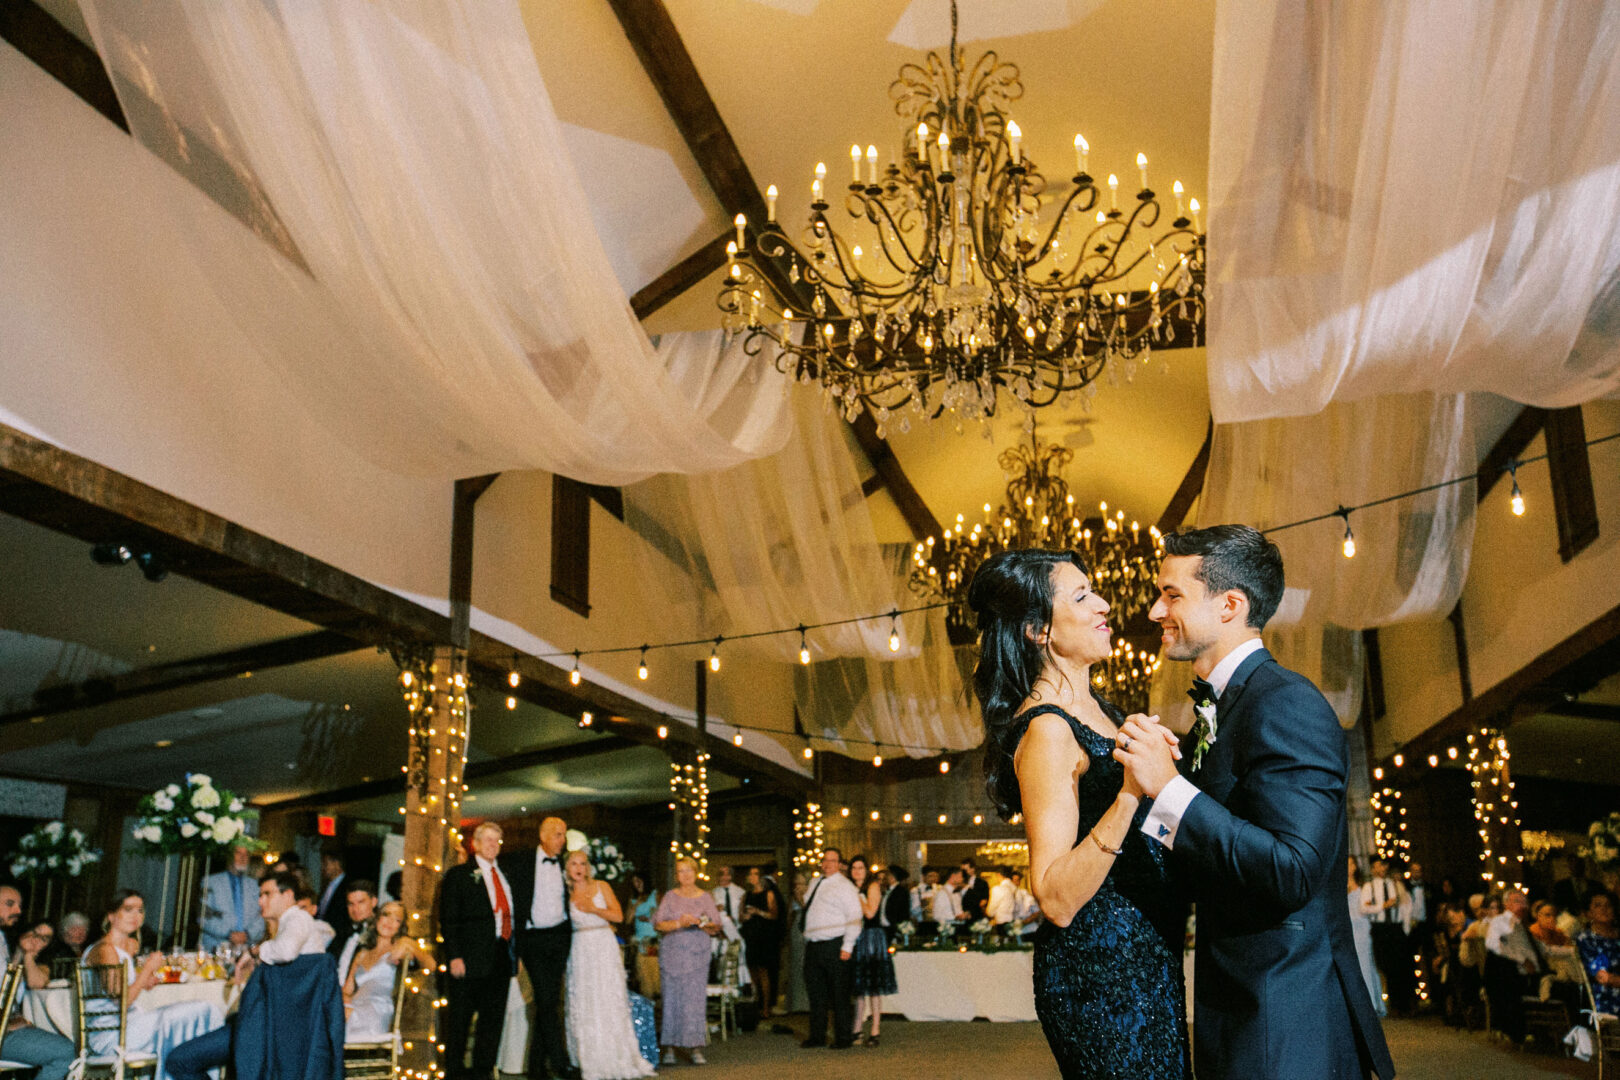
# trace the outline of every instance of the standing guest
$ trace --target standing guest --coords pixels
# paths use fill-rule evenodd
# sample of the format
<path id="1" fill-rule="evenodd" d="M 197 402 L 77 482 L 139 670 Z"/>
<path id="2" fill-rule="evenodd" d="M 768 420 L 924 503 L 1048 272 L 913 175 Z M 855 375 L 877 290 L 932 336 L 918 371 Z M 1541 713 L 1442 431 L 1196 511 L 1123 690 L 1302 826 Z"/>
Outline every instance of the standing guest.
<path id="1" fill-rule="evenodd" d="M 881 921 L 886 933 L 891 940 L 897 935 L 899 926 L 911 918 L 912 904 L 908 870 L 902 866 L 893 866 L 888 869 L 889 883 L 883 899 L 881 915 Z"/>
<path id="2" fill-rule="evenodd" d="M 945 884 L 939 887 L 934 894 L 932 917 L 937 926 L 943 928 L 953 928 L 962 921 L 965 916 L 961 906 L 962 872 L 958 867 L 950 870 Z"/>
<path id="3" fill-rule="evenodd" d="M 794 1013 L 808 1010 L 808 998 L 804 979 L 805 941 L 803 936 L 804 914 L 809 884 L 807 876 L 801 871 L 795 871 L 791 887 L 792 898 L 787 908 L 788 974 L 786 993 L 786 1012 Z"/>
<path id="4" fill-rule="evenodd" d="M 1566 855 L 1553 856 L 1551 863 L 1554 880 L 1551 891 L 1551 898 L 1563 910 L 1573 912 L 1585 912 L 1592 895 L 1599 891 L 1597 884 L 1586 877 L 1583 865 Z"/>
<path id="5" fill-rule="evenodd" d="M 856 1004 L 854 1026 L 855 1040 L 874 1047 L 879 1044 L 883 996 L 897 994 L 894 965 L 888 950 L 888 940 L 880 924 L 882 893 L 880 882 L 871 874 L 865 855 L 855 855 L 850 861 L 850 879 L 859 895 L 864 922 L 853 952 L 853 988 Z M 870 1036 L 864 1030 L 868 1016 L 871 1021 Z"/>
<path id="6" fill-rule="evenodd" d="M 1013 886 L 1014 904 L 1014 920 L 1022 925 L 1026 935 L 1032 932 L 1041 919 L 1040 909 L 1029 889 L 1025 887 L 1023 871 L 1015 868 L 1010 871 L 1009 876 Z"/>
<path id="7" fill-rule="evenodd" d="M 1433 936 L 1433 952 L 1443 1017 L 1448 1026 L 1461 1026 L 1465 1021 L 1465 1014 L 1470 1000 L 1477 1000 L 1477 983 L 1471 987 L 1470 972 L 1463 963 L 1461 954 L 1462 936 L 1466 928 L 1466 915 L 1457 905 L 1442 902 L 1436 913 L 1436 930 Z M 1471 999 L 1466 991 L 1471 988 L 1476 990 Z"/>
<path id="8" fill-rule="evenodd" d="M 285 852 L 280 855 L 270 867 L 269 873 L 290 873 L 295 877 L 299 884 L 307 887 L 311 886 L 308 873 L 302 866 L 301 860 L 296 852 Z M 273 930 L 267 922 L 266 927 L 266 936 L 273 936 Z"/>
<path id="9" fill-rule="evenodd" d="M 1382 987 L 1375 961 L 1370 917 L 1364 909 L 1362 899 L 1362 890 L 1365 882 L 1353 856 L 1348 859 L 1348 886 L 1347 899 L 1353 940 L 1362 978 L 1368 990 L 1376 1015 L 1383 1018 L 1387 1013 Z"/>
<path id="10" fill-rule="evenodd" d="M 64 1080 L 75 1057 L 74 1044 L 62 1036 L 39 1029 L 27 1021 L 18 1008 L 0 1036 L 0 1060 L 15 1062 L 37 1068 L 35 1080 Z M 21 893 L 11 885 L 0 885 L 0 972 L 14 962 L 3 931 L 17 925 L 22 915 Z M 24 956 L 37 955 L 44 947 L 44 943 L 31 935 L 25 935 L 19 943 L 19 950 Z M 27 992 L 26 988 L 19 991 L 19 997 Z"/>
<path id="11" fill-rule="evenodd" d="M 1409 1012 L 1412 1004 L 1411 991 L 1412 960 L 1401 912 L 1409 904 L 1403 884 L 1389 876 L 1388 861 L 1375 858 L 1371 865 L 1372 876 L 1363 886 L 1361 892 L 1361 909 L 1370 921 L 1374 955 L 1385 986 L 1389 1007 L 1399 1015 Z"/>
<path id="12" fill-rule="evenodd" d="M 344 883 L 346 878 L 341 853 L 334 849 L 326 849 L 321 856 L 321 870 L 324 887 L 320 893 L 315 914 L 316 918 L 336 928 L 341 922 L 346 891 Z"/>
<path id="13" fill-rule="evenodd" d="M 239 959 L 233 979 L 240 983 L 247 979 L 256 962 L 269 965 L 287 965 L 324 953 L 327 939 L 308 910 L 298 905 L 298 896 L 308 885 L 293 871 L 274 871 L 259 883 L 259 908 L 271 937 L 251 947 L 251 955 Z M 208 1080 L 212 1071 L 231 1063 L 235 1038 L 248 1031 L 243 1015 L 240 1011 L 231 1023 L 174 1047 L 162 1066 L 171 1080 Z M 267 1030 L 254 1032 L 257 1042 L 268 1045 L 276 1033 Z M 310 1004 L 319 1010 L 319 1001 Z M 342 1017 L 339 1003 L 337 1017 Z M 331 992 L 338 995 L 335 985 Z"/>
<path id="14" fill-rule="evenodd" d="M 371 925 L 378 907 L 377 889 L 374 882 L 367 880 L 354 880 L 349 882 L 345 893 L 346 915 L 334 929 L 336 933 L 328 949 L 338 960 L 338 978 L 341 985 L 346 979 L 358 945 L 357 936 L 361 930 Z"/>
<path id="15" fill-rule="evenodd" d="M 564 819 L 553 816 L 543 819 L 538 830 L 538 846 L 532 855 L 525 852 L 512 857 L 506 869 L 514 885 L 513 897 L 518 921 L 517 952 L 530 979 L 535 1009 L 535 1021 L 530 1040 L 528 1074 L 531 1080 L 552 1074 L 564 1078 L 577 1078 L 579 1073 L 569 1060 L 563 1014 L 563 988 L 572 941 L 572 925 L 569 914 L 568 888 L 561 863 L 568 830 Z"/>
<path id="16" fill-rule="evenodd" d="M 989 885 L 978 875 L 975 861 L 971 858 L 965 858 L 960 864 L 963 880 L 960 897 L 960 904 L 964 919 L 970 923 L 985 917 L 989 896 Z"/>
<path id="17" fill-rule="evenodd" d="M 655 1064 L 643 1057 L 631 1013 L 623 958 L 613 927 L 623 921 L 622 907 L 610 886 L 596 879 L 586 850 L 574 850 L 567 856 L 564 867 L 570 890 L 570 913 L 574 931 L 565 978 L 568 1049 L 584 1080 L 624 1080 L 655 1075 Z"/>
<path id="18" fill-rule="evenodd" d="M 647 885 L 645 878 L 639 872 L 630 876 L 628 901 L 633 921 L 633 938 L 639 952 L 647 953 L 650 945 L 657 940 L 657 933 L 653 926 L 653 916 L 658 900 L 657 892 Z"/>
<path id="19" fill-rule="evenodd" d="M 1535 990 L 1544 966 L 1541 954 L 1527 927 L 1530 917 L 1529 902 L 1524 892 L 1509 889 L 1502 898 L 1503 913 L 1490 919 L 1486 934 L 1486 960 L 1485 987 L 1491 1006 L 1493 1022 L 1499 1022 L 1500 1030 L 1515 1042 L 1522 1041 L 1525 1032 L 1522 998 Z"/>
<path id="20" fill-rule="evenodd" d="M 40 954 L 39 961 L 47 970 L 58 960 L 79 960 L 89 942 L 90 922 L 87 916 L 80 912 L 70 912 L 63 917 L 54 938 Z"/>
<path id="21" fill-rule="evenodd" d="M 1007 871 L 1002 869 L 1000 880 L 991 888 L 985 911 L 994 926 L 1003 926 L 1013 921 L 1014 897 L 1015 888 Z"/>
<path id="22" fill-rule="evenodd" d="M 406 914 L 403 904 L 391 901 L 380 906 L 373 917 L 368 919 L 350 940 L 350 946 L 346 953 L 351 962 L 341 974 L 346 1017 L 346 1038 L 351 1041 L 388 1038 L 392 1028 L 397 966 L 410 958 L 425 970 L 432 971 L 432 957 L 423 951 L 414 939 L 403 933 Z"/>
<path id="23" fill-rule="evenodd" d="M 810 1010 L 808 1038 L 800 1045 L 806 1048 L 826 1047 L 829 1013 L 832 1021 L 832 1049 L 846 1049 L 853 1045 L 852 975 L 850 962 L 863 925 L 863 904 L 857 888 L 840 872 L 843 856 L 837 848 L 825 848 L 821 861 L 821 874 L 811 886 L 799 920 L 805 941 L 804 977 Z"/>
<path id="24" fill-rule="evenodd" d="M 654 927 L 662 936 L 659 954 L 660 979 L 663 993 L 663 1013 L 660 1034 L 663 1065 L 676 1064 L 676 1048 L 686 1051 L 692 1064 L 706 1064 L 701 1048 L 707 1045 L 707 986 L 713 937 L 720 933 L 720 913 L 711 895 L 697 886 L 697 863 L 683 856 L 675 864 L 676 887 L 666 891 L 654 915 Z"/>
<path id="25" fill-rule="evenodd" d="M 1404 887 L 1408 900 L 1404 914 L 1409 936 L 1420 936 L 1426 944 L 1428 934 L 1432 926 L 1433 915 L 1432 904 L 1433 899 L 1432 892 L 1424 877 L 1423 865 L 1414 861 L 1409 867 Z"/>
<path id="26" fill-rule="evenodd" d="M 937 869 L 924 866 L 922 873 L 922 880 L 912 891 L 912 920 L 918 925 L 919 933 L 925 936 L 931 936 L 937 927 L 933 920 L 933 907 L 935 894 L 939 887 L 939 873 Z"/>
<path id="27" fill-rule="evenodd" d="M 1617 919 L 1617 903 L 1614 894 L 1599 890 L 1590 893 L 1585 911 L 1587 930 L 1576 937 L 1575 942 L 1579 957 L 1591 981 L 1595 1007 L 1598 1012 L 1620 1016 L 1620 923 Z"/>
<path id="28" fill-rule="evenodd" d="M 779 980 L 781 937 L 781 912 L 776 892 L 768 883 L 761 867 L 755 866 L 748 870 L 746 880 L 747 885 L 741 907 L 742 922 L 739 928 L 744 943 L 751 976 L 755 985 L 763 1019 L 769 1019 Z"/>
<path id="29" fill-rule="evenodd" d="M 740 927 L 745 890 L 734 882 L 733 868 L 729 866 L 720 866 L 717 872 L 717 885 L 711 890 L 716 907 L 724 917 L 721 924 L 723 933 L 729 938 L 735 937 L 734 931 Z"/>
<path id="30" fill-rule="evenodd" d="M 266 928 L 257 904 L 258 882 L 254 876 L 252 852 L 247 845 L 239 844 L 232 848 L 230 865 L 223 871 L 207 876 L 203 881 L 202 914 L 200 926 L 202 947 L 211 951 L 224 944 L 244 947 L 263 939 Z"/>
<path id="31" fill-rule="evenodd" d="M 472 843 L 475 859 L 446 871 L 440 885 L 439 902 L 443 959 L 448 960 L 448 1005 L 443 1036 L 448 1074 L 453 1079 L 466 1076 L 490 1080 L 498 1055 L 510 979 L 515 971 L 512 950 L 514 933 L 513 890 L 497 863 L 503 840 L 501 827 L 487 820 L 476 827 Z M 478 1027 L 471 1072 L 465 1072 L 465 1057 L 470 1028 L 476 1015 Z"/>

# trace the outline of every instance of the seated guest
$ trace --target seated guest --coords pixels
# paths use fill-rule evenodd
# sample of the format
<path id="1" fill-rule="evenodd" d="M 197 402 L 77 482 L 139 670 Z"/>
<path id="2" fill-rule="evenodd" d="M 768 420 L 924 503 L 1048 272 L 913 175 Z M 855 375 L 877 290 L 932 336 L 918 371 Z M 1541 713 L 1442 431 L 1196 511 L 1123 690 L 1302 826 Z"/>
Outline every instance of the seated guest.
<path id="1" fill-rule="evenodd" d="M 355 936 L 361 928 L 369 924 L 377 911 L 378 901 L 376 884 L 368 880 L 355 880 L 346 883 L 346 919 L 341 927 L 335 927 L 336 935 L 327 950 L 338 958 L 338 978 L 341 985 L 347 977 L 356 946 Z"/>
<path id="2" fill-rule="evenodd" d="M 318 898 L 313 888 L 300 882 L 295 891 L 295 907 L 311 917 L 313 933 L 321 938 L 323 951 L 329 949 L 336 932 L 331 925 L 317 917 Z"/>
<path id="3" fill-rule="evenodd" d="M 274 933 L 238 963 L 234 978 L 250 983 L 231 1026 L 222 1027 L 177 1046 L 169 1053 L 165 1066 L 171 1080 L 207 1080 L 209 1071 L 232 1062 L 233 1040 L 243 1044 L 243 1049 L 265 1047 L 273 1037 L 298 1029 L 304 1018 L 287 1015 L 272 1033 L 265 1009 L 249 1001 L 260 1002 L 262 986 L 253 985 L 266 972 L 257 965 L 294 967 L 309 964 L 309 957 L 320 957 L 333 995 L 337 993 L 331 958 L 324 956 L 327 936 L 318 930 L 315 918 L 297 902 L 302 883 L 291 872 L 274 872 L 261 882 L 258 903 L 267 926 L 274 926 Z M 341 1030 L 337 1036 L 337 1060 L 329 1075 L 341 1076 Z M 319 1023 L 322 1001 L 312 1000 L 308 1012 Z M 244 1080 L 251 1070 L 244 1070 L 240 1050 L 234 1075 Z M 298 1040 L 282 1040 L 289 1051 L 299 1051 Z M 313 1075 L 307 1070 L 296 1070 L 288 1075 Z M 336 1011 L 341 1025 L 341 1000 Z M 315 968 L 312 973 L 318 977 L 323 969 Z"/>
<path id="4" fill-rule="evenodd" d="M 63 1080 L 75 1060 L 74 1043 L 60 1035 L 42 1030 L 29 1023 L 18 1008 L 0 1036 L 0 1059 L 30 1066 L 37 1070 L 34 1080 Z M 16 925 L 22 917 L 21 891 L 11 885 L 0 885 L 0 971 L 14 962 L 3 930 Z M 24 959 L 33 958 L 37 967 L 37 956 L 46 944 L 34 934 L 24 934 L 17 947 Z M 28 991 L 24 988 L 19 990 L 19 1000 Z"/>
<path id="5" fill-rule="evenodd" d="M 1588 929 L 1576 937 L 1575 942 L 1579 957 L 1591 981 L 1594 1003 L 1599 1013 L 1620 1016 L 1620 923 L 1617 919 L 1617 904 L 1614 894 L 1599 890 L 1589 894 L 1585 916 Z"/>
<path id="6" fill-rule="evenodd" d="M 347 969 L 343 986 L 348 1040 L 356 1041 L 385 1038 L 392 1028 L 396 966 L 410 958 L 427 970 L 433 969 L 431 959 L 411 937 L 402 935 L 406 914 L 403 904 L 392 901 L 382 905 L 351 939 L 348 954 L 352 960 Z"/>
<path id="7" fill-rule="evenodd" d="M 1558 926 L 1560 911 L 1557 905 L 1550 901 L 1542 900 L 1531 906 L 1532 920 L 1528 929 L 1531 935 L 1544 947 L 1567 947 L 1571 945 L 1571 940 Z"/>
<path id="8" fill-rule="evenodd" d="M 128 1004 L 123 1049 L 127 1054 L 161 1053 L 160 1048 L 204 1034 L 224 1025 L 222 1005 L 203 1001 L 182 1001 L 151 1008 L 141 999 L 145 991 L 160 982 L 164 956 L 160 953 L 148 954 L 138 966 L 135 958 L 141 951 L 139 934 L 144 922 L 144 900 L 140 893 L 126 889 L 116 893 L 104 919 L 105 935 L 85 952 L 85 965 L 120 968 L 122 982 L 113 981 L 110 989 L 123 991 Z M 95 1057 L 108 1056 L 119 1049 L 117 1026 L 103 1026 L 89 1030 L 87 1052 Z M 86 1012 L 117 1012 L 117 1001 L 100 999 L 86 1003 Z"/>
<path id="9" fill-rule="evenodd" d="M 291 873 L 301 885 L 310 885 L 308 873 L 302 866 L 301 860 L 296 852 L 284 852 L 270 868 L 270 873 Z"/>
<path id="10" fill-rule="evenodd" d="M 47 970 L 58 960 L 77 960 L 81 958 L 89 941 L 90 922 L 87 916 L 79 912 L 70 912 L 62 918 L 54 937 L 40 954 L 39 961 Z"/>
<path id="11" fill-rule="evenodd" d="M 1502 1031 L 1515 1041 L 1522 1040 L 1524 1033 L 1522 997 L 1537 992 L 1545 966 L 1541 952 L 1526 926 L 1531 915 L 1527 897 L 1520 890 L 1510 890 L 1502 897 L 1504 911 L 1490 920 L 1486 934 L 1486 962 L 1485 985 L 1491 1006 L 1493 1019 Z"/>
<path id="12" fill-rule="evenodd" d="M 265 926 L 257 904 L 258 881 L 253 875 L 253 857 L 249 847 L 240 844 L 232 848 L 231 863 L 225 870 L 208 876 L 203 880 L 202 915 L 200 924 L 202 948 L 211 951 L 224 944 L 246 946 L 265 937 Z"/>

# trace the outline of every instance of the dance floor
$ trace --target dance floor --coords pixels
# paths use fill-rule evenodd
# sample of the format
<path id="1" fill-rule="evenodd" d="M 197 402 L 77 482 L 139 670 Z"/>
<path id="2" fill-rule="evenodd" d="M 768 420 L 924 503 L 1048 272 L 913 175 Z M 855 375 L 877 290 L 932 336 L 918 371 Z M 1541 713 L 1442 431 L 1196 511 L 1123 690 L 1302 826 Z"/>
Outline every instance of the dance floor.
<path id="1" fill-rule="evenodd" d="M 707 1052 L 710 1065 L 700 1070 L 683 1065 L 660 1069 L 661 1075 L 684 1074 L 711 1080 L 756 1080 L 790 1066 L 794 1080 L 843 1080 L 856 1075 L 882 1076 L 883 1080 L 979 1080 L 988 1075 L 1046 1078 L 1058 1075 L 1038 1026 L 1033 1023 L 939 1022 L 925 1023 L 885 1020 L 879 1048 L 856 1047 L 846 1051 L 800 1050 L 797 1042 L 804 1034 L 804 1017 L 788 1017 L 794 1036 L 774 1034 L 765 1029 L 710 1046 Z M 1478 1034 L 1455 1031 L 1431 1020 L 1390 1020 L 1385 1029 L 1402 1080 L 1548 1080 L 1568 1077 L 1595 1078 L 1597 1066 L 1542 1054 L 1513 1051 Z"/>

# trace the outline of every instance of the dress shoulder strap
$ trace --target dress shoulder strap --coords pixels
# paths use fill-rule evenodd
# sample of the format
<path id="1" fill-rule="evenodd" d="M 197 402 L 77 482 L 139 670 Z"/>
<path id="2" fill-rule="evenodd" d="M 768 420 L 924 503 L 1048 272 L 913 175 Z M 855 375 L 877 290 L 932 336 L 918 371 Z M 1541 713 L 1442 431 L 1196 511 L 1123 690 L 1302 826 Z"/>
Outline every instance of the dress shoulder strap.
<path id="1" fill-rule="evenodd" d="M 1105 754 L 1111 753 L 1112 747 L 1110 740 L 1098 733 L 1056 704 L 1048 703 L 1034 706 L 1015 717 L 1015 723 L 1019 729 L 1020 738 L 1030 722 L 1039 715 L 1052 714 L 1060 716 L 1067 722 L 1077 741 L 1090 755 L 1096 756 L 1099 746 L 1107 748 L 1100 751 Z"/>

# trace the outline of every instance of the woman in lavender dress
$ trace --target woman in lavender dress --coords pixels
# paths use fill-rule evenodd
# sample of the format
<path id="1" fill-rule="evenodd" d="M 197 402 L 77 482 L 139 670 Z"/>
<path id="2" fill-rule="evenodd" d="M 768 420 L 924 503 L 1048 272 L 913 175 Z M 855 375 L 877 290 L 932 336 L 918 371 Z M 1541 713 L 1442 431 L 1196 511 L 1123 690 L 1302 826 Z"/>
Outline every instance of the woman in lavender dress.
<path id="1" fill-rule="evenodd" d="M 675 863 L 676 886 L 666 892 L 654 915 L 654 927 L 662 936 L 658 958 L 663 998 L 663 1010 L 660 1039 L 664 1047 L 663 1064 L 674 1064 L 676 1047 L 688 1050 L 692 1064 L 705 1064 L 701 1048 L 707 1045 L 707 988 L 713 937 L 720 931 L 720 914 L 710 894 L 697 886 L 697 864 L 689 858 L 681 858 Z"/>

